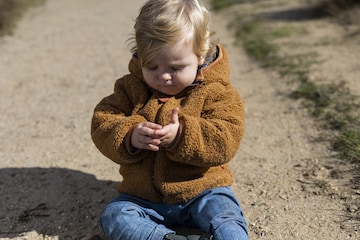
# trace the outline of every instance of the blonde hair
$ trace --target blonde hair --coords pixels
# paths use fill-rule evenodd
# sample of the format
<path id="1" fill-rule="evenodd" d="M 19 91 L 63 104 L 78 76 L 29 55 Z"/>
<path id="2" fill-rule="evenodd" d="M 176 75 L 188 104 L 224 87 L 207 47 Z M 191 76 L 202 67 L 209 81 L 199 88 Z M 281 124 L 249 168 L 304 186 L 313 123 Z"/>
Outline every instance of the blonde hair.
<path id="1" fill-rule="evenodd" d="M 134 26 L 135 32 L 133 36 L 129 39 L 133 45 L 131 52 L 138 54 L 142 66 L 147 65 L 161 50 L 165 45 L 180 43 L 183 41 L 193 40 L 193 45 L 194 52 L 199 58 L 205 56 L 213 46 L 210 40 L 210 16 L 208 10 L 200 4 L 198 0 L 148 0 L 141 9 Z"/>

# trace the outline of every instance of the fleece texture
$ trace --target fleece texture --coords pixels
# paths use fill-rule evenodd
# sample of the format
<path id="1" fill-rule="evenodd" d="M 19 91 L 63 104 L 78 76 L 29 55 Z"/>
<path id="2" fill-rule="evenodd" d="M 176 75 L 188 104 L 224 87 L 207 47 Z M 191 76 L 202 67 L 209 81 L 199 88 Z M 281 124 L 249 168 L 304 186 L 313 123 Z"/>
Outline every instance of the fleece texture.
<path id="1" fill-rule="evenodd" d="M 227 163 L 235 156 L 244 132 L 244 106 L 241 98 L 230 82 L 230 72 L 227 54 L 222 46 L 217 46 L 219 53 L 217 58 L 210 64 L 198 72 L 196 83 L 174 96 L 164 96 L 160 93 L 148 87 L 143 78 L 141 67 L 138 60 L 135 56 L 129 62 L 129 73 L 116 81 L 114 88 L 114 93 L 106 97 L 95 107 L 91 127 L 91 133 L 94 144 L 105 156 L 120 165 L 120 173 L 123 179 L 118 188 L 119 192 L 133 195 L 154 202 L 178 203 L 187 201 L 207 189 L 223 186 L 230 186 L 234 180 Z M 161 147 L 159 151 L 140 150 L 132 151 L 129 142 L 131 130 L 136 124 L 148 121 L 157 123 L 163 126 L 169 124 L 171 111 L 178 106 L 179 109 L 180 130 L 174 144 L 167 148 Z"/>

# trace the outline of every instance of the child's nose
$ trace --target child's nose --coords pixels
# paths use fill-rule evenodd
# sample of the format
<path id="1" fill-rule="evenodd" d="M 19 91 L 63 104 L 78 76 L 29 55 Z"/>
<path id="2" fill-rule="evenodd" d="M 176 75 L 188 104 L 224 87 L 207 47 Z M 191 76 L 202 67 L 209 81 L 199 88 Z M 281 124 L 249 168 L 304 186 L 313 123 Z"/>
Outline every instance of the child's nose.
<path id="1" fill-rule="evenodd" d="M 162 72 L 164 73 L 161 73 L 159 78 L 161 79 L 159 80 L 168 81 L 172 79 L 172 78 L 171 74 L 167 72 Z"/>

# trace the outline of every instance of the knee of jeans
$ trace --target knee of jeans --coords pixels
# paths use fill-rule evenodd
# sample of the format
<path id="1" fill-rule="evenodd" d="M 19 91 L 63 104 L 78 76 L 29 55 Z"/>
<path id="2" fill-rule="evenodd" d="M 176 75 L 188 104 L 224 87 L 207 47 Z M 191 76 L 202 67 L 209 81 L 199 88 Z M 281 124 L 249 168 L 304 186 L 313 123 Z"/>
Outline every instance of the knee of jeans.
<path id="1" fill-rule="evenodd" d="M 107 206 L 106 206 L 101 215 L 101 218 L 116 218 L 123 217 L 125 218 L 131 216 L 137 216 L 144 217 L 145 213 L 138 207 L 130 203 L 126 202 L 114 202 L 116 203 L 112 203 Z"/>
<path id="2" fill-rule="evenodd" d="M 131 221 L 131 218 L 140 216 L 144 215 L 141 210 L 137 207 L 127 203 L 117 202 L 113 203 L 111 203 L 105 207 L 100 216 L 100 226 L 104 232 L 104 233 L 108 235 L 112 234 L 115 230 Z"/>

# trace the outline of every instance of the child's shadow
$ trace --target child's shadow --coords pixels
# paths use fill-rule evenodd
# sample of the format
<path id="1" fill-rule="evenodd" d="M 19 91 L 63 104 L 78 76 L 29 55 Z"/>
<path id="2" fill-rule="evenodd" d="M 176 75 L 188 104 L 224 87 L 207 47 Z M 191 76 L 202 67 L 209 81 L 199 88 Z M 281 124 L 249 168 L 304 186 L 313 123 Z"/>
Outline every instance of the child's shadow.
<path id="1" fill-rule="evenodd" d="M 4 237 L 9 238 L 18 237 L 29 231 L 35 231 L 39 234 L 51 236 L 58 236 L 59 239 L 87 239 L 91 236 L 99 233 L 98 222 L 99 214 L 106 203 L 116 196 L 116 189 L 117 183 L 112 181 L 105 181 L 97 180 L 95 176 L 90 174 L 70 169 L 56 168 L 6 168 L 0 170 L 0 238 Z"/>

